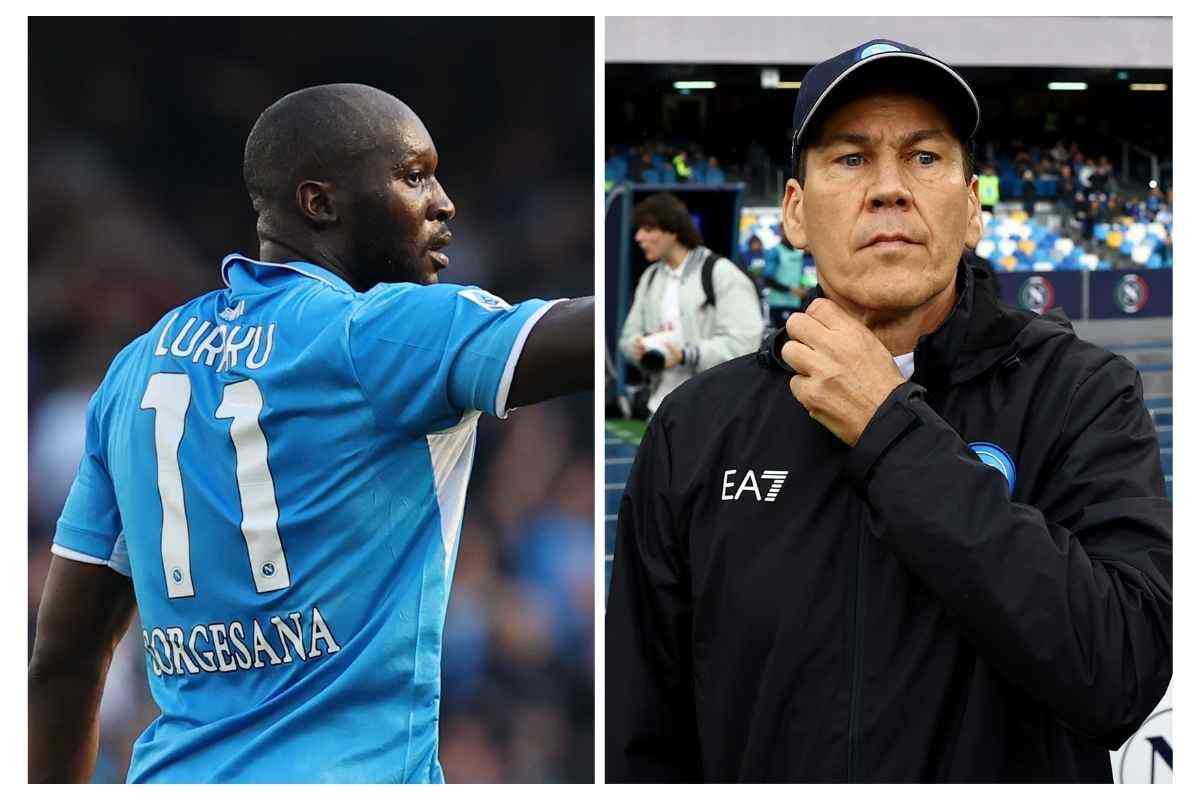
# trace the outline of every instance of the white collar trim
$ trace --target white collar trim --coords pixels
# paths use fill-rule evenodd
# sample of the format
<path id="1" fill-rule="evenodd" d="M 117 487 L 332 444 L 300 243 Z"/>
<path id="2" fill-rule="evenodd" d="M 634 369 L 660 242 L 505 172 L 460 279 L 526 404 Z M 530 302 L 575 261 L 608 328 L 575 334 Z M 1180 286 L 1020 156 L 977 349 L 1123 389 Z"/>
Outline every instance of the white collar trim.
<path id="1" fill-rule="evenodd" d="M 242 261 L 250 264 L 287 269 L 310 278 L 321 281 L 332 288 L 341 289 L 346 289 L 348 285 L 344 286 L 339 286 L 323 275 L 310 272 L 298 266 L 299 262 L 287 263 L 268 262 L 252 259 L 238 253 L 234 253 L 225 257 L 222 262 L 221 269 L 222 279 L 226 286 L 230 286 L 228 278 L 228 268 L 230 263 L 234 261 Z"/>

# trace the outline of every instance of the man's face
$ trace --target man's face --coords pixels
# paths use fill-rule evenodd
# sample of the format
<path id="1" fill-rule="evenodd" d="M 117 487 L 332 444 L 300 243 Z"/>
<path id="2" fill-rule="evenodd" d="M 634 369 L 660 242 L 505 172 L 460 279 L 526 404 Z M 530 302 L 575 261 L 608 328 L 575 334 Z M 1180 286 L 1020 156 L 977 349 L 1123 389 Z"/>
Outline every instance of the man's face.
<path id="1" fill-rule="evenodd" d="M 824 291 L 849 310 L 877 318 L 897 317 L 952 289 L 963 247 L 975 247 L 982 233 L 976 179 L 965 181 L 962 149 L 943 113 L 929 101 L 908 95 L 883 92 L 851 101 L 834 111 L 806 151 L 806 183 L 802 189 L 794 178 L 788 181 L 783 207 L 784 229 L 789 241 L 813 254 Z"/>
<path id="2" fill-rule="evenodd" d="M 647 262 L 652 263 L 662 260 L 666 254 L 678 241 L 677 235 L 655 227 L 643 226 L 638 229 L 635 234 L 635 241 L 641 248 Z"/>
<path id="3" fill-rule="evenodd" d="M 364 160 L 359 190 L 352 192 L 349 218 L 356 272 L 370 275 L 377 282 L 410 282 L 428 284 L 437 283 L 437 272 L 449 265 L 449 257 L 441 251 L 450 241 L 449 221 L 455 215 L 455 208 L 435 176 L 438 163 L 437 151 L 427 130 L 415 115 L 409 114 L 395 119 L 382 139 L 380 148 Z"/>

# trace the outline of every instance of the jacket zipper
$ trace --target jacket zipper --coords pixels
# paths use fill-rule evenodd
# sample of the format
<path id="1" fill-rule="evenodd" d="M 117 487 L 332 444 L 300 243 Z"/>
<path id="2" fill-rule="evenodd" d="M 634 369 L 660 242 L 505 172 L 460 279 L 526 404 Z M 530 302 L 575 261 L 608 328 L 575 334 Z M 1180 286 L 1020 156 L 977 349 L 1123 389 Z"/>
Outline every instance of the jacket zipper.
<path id="1" fill-rule="evenodd" d="M 863 665 L 863 636 L 865 608 L 865 584 L 864 580 L 865 562 L 865 534 L 860 511 L 854 581 L 853 586 L 854 595 L 852 607 L 850 707 L 848 745 L 847 783 L 858 783 L 860 771 L 859 765 L 861 745 L 861 689 Z"/>

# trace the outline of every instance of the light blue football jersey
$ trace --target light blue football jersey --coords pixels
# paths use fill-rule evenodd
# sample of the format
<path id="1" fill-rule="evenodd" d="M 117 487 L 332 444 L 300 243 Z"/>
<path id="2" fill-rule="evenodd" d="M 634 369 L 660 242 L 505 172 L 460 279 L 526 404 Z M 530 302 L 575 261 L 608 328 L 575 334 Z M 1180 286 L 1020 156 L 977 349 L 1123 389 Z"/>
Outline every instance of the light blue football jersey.
<path id="1" fill-rule="evenodd" d="M 85 454 L 57 527 L 53 551 L 60 556 L 109 566 L 131 577 L 137 597 L 150 689 L 162 713 L 136 740 L 128 776 L 130 782 L 442 782 L 437 735 L 442 634 L 480 411 L 505 417 L 509 386 L 524 339 L 551 303 L 535 299 L 512 306 L 476 286 L 385 284 L 361 294 L 328 270 L 306 263 L 268 264 L 233 254 L 221 265 L 227 289 L 206 294 L 172 311 L 118 355 L 88 406 Z"/>

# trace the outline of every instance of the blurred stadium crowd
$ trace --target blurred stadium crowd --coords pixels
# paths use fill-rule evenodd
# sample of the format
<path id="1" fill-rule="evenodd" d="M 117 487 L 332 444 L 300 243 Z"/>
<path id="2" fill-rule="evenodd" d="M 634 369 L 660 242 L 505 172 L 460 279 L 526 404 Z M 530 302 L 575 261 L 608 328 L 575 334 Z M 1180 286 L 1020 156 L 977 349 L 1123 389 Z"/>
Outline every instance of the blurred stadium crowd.
<path id="1" fill-rule="evenodd" d="M 1050 143 L 1029 145 L 1017 139 L 1005 144 L 984 142 L 976 146 L 977 171 L 981 176 L 981 189 L 990 180 L 994 186 L 994 199 L 985 218 L 984 238 L 975 252 L 1000 271 L 1159 268 L 1173 267 L 1172 224 L 1173 189 L 1170 160 L 1164 163 L 1160 177 L 1148 184 L 1122 179 L 1110 155 L 1085 153 L 1076 141 Z M 752 142 L 740 163 L 719 163 L 701 143 L 654 138 L 635 145 L 609 145 L 605 165 L 606 189 L 622 182 L 665 185 L 717 185 L 752 180 L 756 172 L 784 169 Z M 777 234 L 744 236 L 735 259 L 757 278 L 780 240 Z M 813 266 L 811 257 L 804 253 L 805 267 Z"/>
<path id="2" fill-rule="evenodd" d="M 440 151 L 439 177 L 458 208 L 447 281 L 481 285 L 510 300 L 592 294 L 593 20 L 299 20 L 34 20 L 30 21 L 29 304 L 29 644 L 48 563 L 54 526 L 82 453 L 84 408 L 115 353 L 179 302 L 220 287 L 219 263 L 229 251 L 257 255 L 253 213 L 240 181 L 242 145 L 257 115 L 278 96 L 310 84 L 341 81 L 369 82 L 406 100 L 422 117 Z M 440 756 L 448 781 L 593 781 L 593 449 L 591 397 L 580 396 L 519 410 L 506 421 L 482 420 L 445 634 Z M 148 693 L 140 634 L 121 643 L 104 693 L 98 781 L 123 781 L 133 739 L 158 713 Z M 450 63 L 437 58 L 450 41 L 458 54 Z"/>

